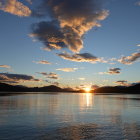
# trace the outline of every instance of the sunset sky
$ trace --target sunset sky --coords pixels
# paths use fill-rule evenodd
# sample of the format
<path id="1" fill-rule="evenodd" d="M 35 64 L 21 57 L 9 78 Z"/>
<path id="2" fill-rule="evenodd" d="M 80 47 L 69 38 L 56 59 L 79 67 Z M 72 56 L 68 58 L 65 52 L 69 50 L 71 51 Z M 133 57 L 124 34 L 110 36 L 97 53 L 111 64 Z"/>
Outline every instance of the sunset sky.
<path id="1" fill-rule="evenodd" d="M 140 0 L 39 0 L 0 0 L 0 82 L 6 82 L 4 83 L 32 86 L 44 86 L 52 84 L 64 87 L 71 87 L 96 86 L 104 86 L 127 85 L 139 82 L 140 78 L 139 72 L 140 70 Z"/>

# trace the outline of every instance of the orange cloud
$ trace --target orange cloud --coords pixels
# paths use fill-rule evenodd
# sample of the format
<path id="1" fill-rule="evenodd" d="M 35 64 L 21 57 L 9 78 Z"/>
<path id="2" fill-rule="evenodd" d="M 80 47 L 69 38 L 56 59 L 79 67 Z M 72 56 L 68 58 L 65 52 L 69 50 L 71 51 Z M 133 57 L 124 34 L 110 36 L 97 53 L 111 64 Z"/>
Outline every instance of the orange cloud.
<path id="1" fill-rule="evenodd" d="M 135 52 L 137 53 L 134 53 L 130 56 L 125 56 L 119 59 L 118 62 L 120 62 L 120 63 L 128 65 L 132 64 L 139 59 L 140 59 L 140 52 Z"/>
<path id="2" fill-rule="evenodd" d="M 8 65 L 0 65 L 0 68 L 12 68 Z"/>
<path id="3" fill-rule="evenodd" d="M 79 68 L 60 68 L 55 70 L 66 72 L 73 72 L 77 70 Z"/>
<path id="4" fill-rule="evenodd" d="M 32 29 L 33 29 L 31 36 L 36 38 L 45 44 L 45 47 L 49 49 L 46 50 L 61 49 L 65 47 L 72 51 L 72 52 L 77 53 L 84 47 L 83 38 L 83 37 L 86 33 L 87 32 L 94 27 L 99 27 L 101 26 L 100 21 L 104 20 L 109 14 L 109 11 L 107 10 L 102 9 L 102 8 L 97 1 L 98 0 L 57 0 L 59 1 L 53 0 L 42 0 L 42 2 L 38 9 L 35 10 L 33 14 L 40 17 L 43 16 L 47 16 L 49 15 L 52 19 L 52 21 L 45 21 L 35 24 Z"/>
<path id="5" fill-rule="evenodd" d="M 42 60 L 37 62 L 33 61 L 34 62 L 38 64 L 51 64 L 51 63 L 45 60 Z"/>
<path id="6" fill-rule="evenodd" d="M 87 62 L 91 63 L 102 62 L 104 63 L 105 61 L 101 58 L 97 58 L 99 57 L 93 56 L 93 55 L 88 53 L 74 54 L 72 55 L 68 53 L 60 53 L 62 54 L 57 54 L 58 56 L 66 60 L 77 62 Z"/>
<path id="7" fill-rule="evenodd" d="M 10 13 L 14 15 L 21 16 L 21 17 L 24 16 L 30 16 L 31 14 L 31 10 L 26 6 L 22 3 L 16 0 L 4 0 L 6 1 L 0 0 L 0 10 L 2 10 L 2 11 Z"/>

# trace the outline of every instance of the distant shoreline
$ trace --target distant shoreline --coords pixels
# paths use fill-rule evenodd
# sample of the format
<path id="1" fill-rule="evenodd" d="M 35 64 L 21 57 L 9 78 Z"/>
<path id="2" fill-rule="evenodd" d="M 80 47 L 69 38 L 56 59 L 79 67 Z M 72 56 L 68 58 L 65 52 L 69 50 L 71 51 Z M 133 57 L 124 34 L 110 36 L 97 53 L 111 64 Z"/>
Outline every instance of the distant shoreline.
<path id="1" fill-rule="evenodd" d="M 53 94 L 51 95 L 55 94 L 59 94 L 63 93 L 68 94 L 75 94 L 73 93 L 80 94 L 89 94 L 85 92 L 80 92 L 82 93 L 78 92 L 21 92 L 23 91 L 19 92 L 20 91 L 16 92 L 0 92 L 0 97 L 4 96 L 8 96 L 21 95 L 26 95 L 35 94 L 33 95 L 40 94 Z M 91 93 L 90 91 L 90 94 L 101 95 L 137 95 L 140 93 Z"/>
<path id="2" fill-rule="evenodd" d="M 4 83 L 0 83 L 0 96 L 4 96 L 4 94 L 8 95 L 13 93 L 16 94 L 27 93 L 25 94 L 30 93 L 34 94 L 41 93 L 65 93 L 63 92 L 68 93 L 85 93 L 85 91 L 83 90 L 75 90 L 71 88 L 61 88 L 57 86 L 53 85 L 42 87 L 33 87 L 33 88 L 16 85 L 11 85 Z M 109 87 L 111 86 L 105 87 L 100 87 L 94 90 L 89 91 L 92 93 L 99 94 L 113 94 L 111 93 L 116 94 L 140 94 L 140 83 L 138 84 L 134 85 L 126 87 L 127 86 L 121 86 Z"/>

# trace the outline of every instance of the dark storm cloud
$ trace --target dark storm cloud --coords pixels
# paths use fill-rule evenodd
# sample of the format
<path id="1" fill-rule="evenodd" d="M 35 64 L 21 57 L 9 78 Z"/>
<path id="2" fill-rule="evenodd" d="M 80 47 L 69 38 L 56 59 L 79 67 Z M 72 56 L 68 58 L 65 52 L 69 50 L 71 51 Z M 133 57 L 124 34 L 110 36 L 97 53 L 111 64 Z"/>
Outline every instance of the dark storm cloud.
<path id="1" fill-rule="evenodd" d="M 70 49 L 71 51 L 75 52 L 79 52 L 83 47 L 83 41 L 82 39 L 84 34 L 88 31 L 94 27 L 99 27 L 101 26 L 99 22 L 99 21 L 104 20 L 108 15 L 108 11 L 102 9 L 99 3 L 99 0 L 88 0 L 42 0 L 42 3 L 34 10 L 33 14 L 40 17 L 43 16 L 48 16 L 48 14 L 53 21 L 41 22 L 34 25 L 33 26 L 31 36 L 36 38 L 44 43 L 46 48 L 50 49 L 48 50 L 55 49 L 60 49 L 66 47 Z"/>
<path id="2" fill-rule="evenodd" d="M 0 82 L 16 83 L 20 82 L 24 82 L 27 81 L 25 82 L 32 81 L 41 81 L 39 79 L 35 79 L 33 76 L 21 74 L 17 74 L 5 73 L 0 73 Z"/>
<path id="3" fill-rule="evenodd" d="M 80 62 L 88 62 L 93 63 L 100 62 L 104 61 L 102 59 L 98 58 L 97 57 L 92 55 L 92 54 L 87 53 L 75 54 L 63 53 L 59 53 L 61 54 L 56 54 L 59 56 L 64 59 L 71 61 Z"/>

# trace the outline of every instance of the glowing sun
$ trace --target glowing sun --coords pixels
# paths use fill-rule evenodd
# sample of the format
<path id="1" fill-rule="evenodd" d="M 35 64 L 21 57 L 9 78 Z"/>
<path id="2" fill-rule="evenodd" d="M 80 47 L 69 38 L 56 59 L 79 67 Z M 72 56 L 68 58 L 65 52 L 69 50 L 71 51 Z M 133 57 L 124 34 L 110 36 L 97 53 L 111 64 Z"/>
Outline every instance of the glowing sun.
<path id="1" fill-rule="evenodd" d="M 87 92 L 90 92 L 91 90 L 91 88 L 90 87 L 86 87 L 84 90 Z"/>

